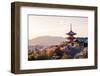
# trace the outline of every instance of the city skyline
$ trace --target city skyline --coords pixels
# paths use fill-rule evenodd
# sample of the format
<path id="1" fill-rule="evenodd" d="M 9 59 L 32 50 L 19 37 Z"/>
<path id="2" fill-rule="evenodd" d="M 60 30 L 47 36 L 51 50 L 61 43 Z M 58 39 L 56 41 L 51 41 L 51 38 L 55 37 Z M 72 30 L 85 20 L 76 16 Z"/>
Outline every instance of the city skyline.
<path id="1" fill-rule="evenodd" d="M 62 16 L 49 16 L 35 15 L 31 15 L 27 16 L 29 17 L 29 24 L 28 22 L 29 28 L 29 40 L 42 36 L 52 36 L 65 37 L 69 37 L 65 34 L 68 33 L 70 30 L 70 24 L 72 24 L 72 28 L 73 32 L 77 33 L 76 37 L 88 37 L 88 18 L 86 17 L 72 17 L 64 16 L 66 17 Z"/>

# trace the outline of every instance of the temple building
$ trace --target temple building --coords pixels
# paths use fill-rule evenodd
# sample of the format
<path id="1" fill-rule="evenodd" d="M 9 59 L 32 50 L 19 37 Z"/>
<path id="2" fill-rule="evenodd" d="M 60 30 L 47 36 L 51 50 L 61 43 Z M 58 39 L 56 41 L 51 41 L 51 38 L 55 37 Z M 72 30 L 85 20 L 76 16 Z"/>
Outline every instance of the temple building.
<path id="1" fill-rule="evenodd" d="M 67 33 L 65 34 L 68 35 L 67 40 L 68 38 L 68 42 L 73 43 L 74 42 L 76 38 L 75 39 L 74 35 L 78 34 L 72 31 L 72 24 L 70 24 L 70 31 Z"/>

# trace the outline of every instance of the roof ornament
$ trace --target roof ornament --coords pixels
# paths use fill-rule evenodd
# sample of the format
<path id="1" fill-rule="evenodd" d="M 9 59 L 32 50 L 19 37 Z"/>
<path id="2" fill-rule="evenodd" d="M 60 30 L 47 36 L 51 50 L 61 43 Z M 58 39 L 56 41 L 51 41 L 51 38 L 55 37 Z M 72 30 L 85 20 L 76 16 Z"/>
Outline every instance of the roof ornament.
<path id="1" fill-rule="evenodd" d="M 76 33 L 72 31 L 72 24 L 70 24 L 70 31 L 67 33 L 65 34 L 70 35 L 76 35 Z"/>

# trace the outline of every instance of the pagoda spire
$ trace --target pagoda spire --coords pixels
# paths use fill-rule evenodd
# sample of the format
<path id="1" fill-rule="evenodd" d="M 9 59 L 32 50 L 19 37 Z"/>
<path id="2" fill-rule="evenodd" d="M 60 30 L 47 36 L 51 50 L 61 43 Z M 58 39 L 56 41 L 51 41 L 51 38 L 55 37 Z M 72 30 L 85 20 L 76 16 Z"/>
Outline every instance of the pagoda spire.
<path id="1" fill-rule="evenodd" d="M 70 24 L 70 31 L 72 31 L 72 24 Z"/>
<path id="2" fill-rule="evenodd" d="M 70 31 L 67 33 L 65 34 L 70 35 L 76 35 L 76 33 L 72 31 L 72 24 L 70 24 Z"/>

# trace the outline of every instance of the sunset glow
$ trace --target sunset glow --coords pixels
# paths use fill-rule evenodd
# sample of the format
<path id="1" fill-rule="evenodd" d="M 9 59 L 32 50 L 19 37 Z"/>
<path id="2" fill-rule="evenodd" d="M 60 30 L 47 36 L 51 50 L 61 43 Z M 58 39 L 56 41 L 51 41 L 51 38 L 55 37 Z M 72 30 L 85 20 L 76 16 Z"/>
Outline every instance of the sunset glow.
<path id="1" fill-rule="evenodd" d="M 70 31 L 70 24 L 72 24 L 72 30 L 78 34 L 75 36 L 80 37 L 88 37 L 88 18 L 86 17 L 70 17 L 64 16 L 66 17 L 58 16 L 45 16 L 39 15 L 41 16 L 37 15 L 31 15 L 27 16 L 29 17 L 28 27 L 29 25 L 28 29 L 29 27 L 29 40 L 32 39 L 33 39 L 40 36 L 56 36 L 63 37 L 67 37 L 66 33 Z"/>

